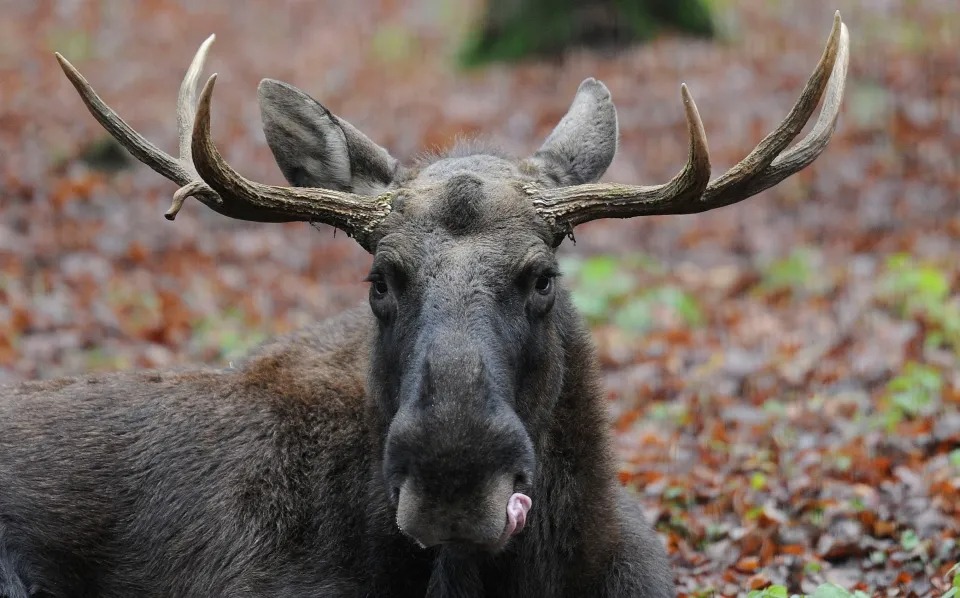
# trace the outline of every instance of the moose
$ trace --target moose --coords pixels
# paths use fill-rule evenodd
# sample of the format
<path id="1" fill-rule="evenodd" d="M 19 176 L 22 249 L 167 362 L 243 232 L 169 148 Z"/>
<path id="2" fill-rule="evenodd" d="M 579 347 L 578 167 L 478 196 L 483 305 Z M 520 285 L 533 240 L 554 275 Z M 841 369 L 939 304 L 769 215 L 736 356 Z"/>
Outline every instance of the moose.
<path id="1" fill-rule="evenodd" d="M 195 94 L 212 36 L 200 47 L 181 85 L 178 101 L 179 158 L 166 154 L 124 123 L 65 58 L 55 57 L 95 118 L 136 158 L 180 186 L 166 215 L 172 221 L 188 196 L 231 218 L 260 222 L 317 221 L 345 231 L 372 255 L 368 304 L 261 346 L 242 361 L 223 368 L 88 375 L 0 388 L 0 595 L 68 597 L 184 596 L 453 597 L 666 597 L 676 592 L 664 545 L 618 479 L 592 340 L 559 280 L 555 250 L 577 225 L 596 219 L 701 212 L 745 200 L 809 165 L 823 152 L 836 126 L 848 65 L 848 32 L 837 13 L 823 56 L 786 119 L 737 165 L 713 181 L 703 125 L 690 92 L 680 87 L 689 135 L 688 162 L 672 180 L 656 187 L 597 183 L 617 151 L 617 117 L 610 93 L 599 80 L 583 80 L 567 113 L 533 156 L 517 160 L 490 148 L 457 148 L 426 163 L 407 166 L 302 91 L 273 79 L 262 80 L 258 93 L 266 140 L 290 187 L 264 185 L 243 177 L 223 160 L 211 137 L 211 101 L 216 74 Z M 821 113 L 805 138 L 790 147 L 821 102 Z"/>

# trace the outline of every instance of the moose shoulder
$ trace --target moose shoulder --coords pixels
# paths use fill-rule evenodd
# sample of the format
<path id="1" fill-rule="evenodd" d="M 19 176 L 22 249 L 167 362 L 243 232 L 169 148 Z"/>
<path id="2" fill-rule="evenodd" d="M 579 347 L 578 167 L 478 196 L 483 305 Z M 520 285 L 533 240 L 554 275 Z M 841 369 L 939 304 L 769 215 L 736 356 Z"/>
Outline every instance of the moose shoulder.
<path id="1" fill-rule="evenodd" d="M 617 149 L 617 117 L 607 88 L 591 78 L 582 83 L 568 112 L 537 153 L 519 161 L 489 150 L 456 151 L 427 163 L 408 167 L 303 92 L 268 79 L 258 89 L 266 139 L 291 187 L 266 186 L 243 178 L 222 160 L 210 137 L 211 77 L 197 100 L 194 89 L 212 38 L 201 46 L 179 91 L 179 159 L 165 154 L 126 125 L 59 54 L 60 64 L 97 120 L 140 160 L 181 186 L 167 215 L 172 221 L 189 195 L 227 217 L 265 222 L 322 221 L 346 231 L 372 254 L 369 305 L 268 344 L 234 367 L 199 371 L 130 373 L 25 384 L 0 391 L 0 596 L 320 596 L 343 597 L 673 596 L 675 591 L 662 543 L 616 480 L 606 415 L 589 335 L 557 279 L 556 247 L 580 223 L 600 218 L 699 212 L 743 200 L 810 164 L 826 146 L 836 124 L 847 67 L 847 32 L 838 15 L 820 62 L 785 121 L 740 163 L 712 182 L 703 126 L 689 92 L 681 90 L 691 140 L 687 164 L 672 181 L 649 187 L 597 183 Z M 808 136 L 789 148 L 822 99 L 823 109 Z"/>

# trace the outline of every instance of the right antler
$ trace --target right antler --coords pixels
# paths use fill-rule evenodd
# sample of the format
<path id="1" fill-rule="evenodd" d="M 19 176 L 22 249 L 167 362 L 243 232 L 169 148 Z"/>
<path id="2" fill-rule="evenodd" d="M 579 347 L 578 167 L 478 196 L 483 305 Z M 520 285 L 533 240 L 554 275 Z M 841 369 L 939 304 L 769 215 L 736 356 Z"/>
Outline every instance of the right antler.
<path id="1" fill-rule="evenodd" d="M 182 187 L 175 193 L 173 203 L 165 215 L 167 219 L 173 220 L 179 211 L 186 196 L 192 195 L 211 208 L 228 216 L 232 215 L 219 195 L 200 180 L 195 171 L 190 154 L 190 140 L 195 110 L 195 88 L 198 77 L 203 67 L 209 48 L 216 36 L 212 35 L 205 40 L 196 53 L 181 84 L 178 96 L 177 117 L 180 158 L 176 159 L 159 149 L 132 128 L 98 96 L 89 83 L 70 62 L 59 53 L 55 55 L 62 69 L 77 91 L 93 116 L 117 141 L 140 161 L 158 173 Z"/>
<path id="2" fill-rule="evenodd" d="M 254 183 L 240 176 L 223 161 L 210 138 L 210 102 L 215 74 L 203 89 L 198 107 L 196 100 L 196 85 L 209 48 L 216 36 L 211 35 L 199 48 L 190 65 L 180 87 L 177 107 L 179 160 L 159 149 L 132 128 L 98 96 L 86 79 L 60 54 L 56 52 L 56 58 L 93 116 L 116 140 L 140 161 L 158 173 L 181 186 L 174 194 L 172 203 L 164 217 L 173 221 L 187 196 L 192 196 L 220 214 L 236 219 L 261 222 L 309 221 L 326 223 L 345 231 L 368 249 L 369 236 L 377 224 L 389 214 L 392 194 L 387 193 L 375 198 L 325 189 L 277 187 Z"/>

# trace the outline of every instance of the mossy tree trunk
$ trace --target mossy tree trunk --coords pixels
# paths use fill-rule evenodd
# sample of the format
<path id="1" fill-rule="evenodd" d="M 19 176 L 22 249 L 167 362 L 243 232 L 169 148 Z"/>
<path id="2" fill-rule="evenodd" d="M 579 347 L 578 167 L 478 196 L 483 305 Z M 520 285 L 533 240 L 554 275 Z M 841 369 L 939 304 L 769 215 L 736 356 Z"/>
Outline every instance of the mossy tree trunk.
<path id="1" fill-rule="evenodd" d="M 462 61 L 469 66 L 494 61 L 509 61 L 531 56 L 556 54 L 571 46 L 582 46 L 615 48 L 648 39 L 662 28 L 669 28 L 700 36 L 711 36 L 714 31 L 712 19 L 704 0 L 488 0 L 485 15 L 479 29 L 467 43 L 462 54 Z"/>

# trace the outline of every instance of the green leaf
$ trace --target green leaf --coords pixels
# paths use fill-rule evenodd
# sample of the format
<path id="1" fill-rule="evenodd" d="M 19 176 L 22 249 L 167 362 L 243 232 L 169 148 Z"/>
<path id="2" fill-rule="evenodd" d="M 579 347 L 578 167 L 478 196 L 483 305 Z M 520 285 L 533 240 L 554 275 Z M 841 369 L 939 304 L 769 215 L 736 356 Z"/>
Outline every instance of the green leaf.
<path id="1" fill-rule="evenodd" d="M 827 583 L 819 586 L 815 591 L 811 598 L 855 598 L 855 595 L 845 589 L 833 584 Z"/>
<path id="2" fill-rule="evenodd" d="M 939 401 L 943 383 L 941 374 L 936 368 L 911 362 L 904 367 L 903 372 L 888 383 L 886 390 L 886 399 L 889 405 L 902 414 L 910 417 L 914 417 L 923 413 Z"/>
<path id="3" fill-rule="evenodd" d="M 617 259 L 611 256 L 601 255 L 582 260 L 571 260 L 565 263 L 564 270 L 571 274 L 571 294 L 575 307 L 589 320 L 595 322 L 609 321 L 613 311 L 613 304 L 620 302 L 635 288 L 636 282 L 632 275 L 622 270 Z"/>
<path id="4" fill-rule="evenodd" d="M 943 304 L 948 297 L 950 288 L 949 275 L 934 265 L 916 262 L 910 255 L 898 254 L 887 259 L 886 272 L 879 287 L 882 293 L 899 304 L 901 311 L 908 315 L 935 309 Z"/>
<path id="5" fill-rule="evenodd" d="M 948 458 L 951 465 L 956 468 L 960 470 L 960 447 L 951 451 Z"/>
<path id="6" fill-rule="evenodd" d="M 768 595 L 772 598 L 788 598 L 788 592 L 787 587 L 778 585 L 768 587 Z"/>
<path id="7" fill-rule="evenodd" d="M 684 496 L 684 489 L 679 486 L 670 486 L 665 489 L 662 496 L 666 500 L 676 500 Z"/>
<path id="8" fill-rule="evenodd" d="M 579 312 L 587 319 L 594 322 L 608 319 L 610 311 L 610 301 L 606 296 L 593 293 L 579 288 L 571 291 L 571 298 L 574 305 Z"/>
<path id="9" fill-rule="evenodd" d="M 647 296 L 640 296 L 630 300 L 622 307 L 617 311 L 613 319 L 615 325 L 620 328 L 628 331 L 637 332 L 643 332 L 648 330 L 653 327 L 653 321 L 652 305 Z"/>
<path id="10" fill-rule="evenodd" d="M 589 286 L 597 286 L 619 292 L 627 292 L 632 286 L 631 280 L 619 276 L 618 260 L 614 257 L 607 255 L 600 255 L 591 257 L 583 261 L 580 266 L 579 277 L 582 284 Z"/>
<path id="11" fill-rule="evenodd" d="M 688 326 L 696 326 L 701 325 L 704 319 L 702 311 L 696 301 L 690 294 L 675 286 L 665 286 L 652 292 L 652 298 L 657 302 L 669 307 L 679 315 Z"/>
<path id="12" fill-rule="evenodd" d="M 901 545 L 905 551 L 911 551 L 915 549 L 919 544 L 919 539 L 915 531 L 909 529 L 905 530 L 901 537 Z"/>
<path id="13" fill-rule="evenodd" d="M 772 585 L 764 589 L 758 590 L 752 590 L 747 594 L 748 598 L 788 598 L 789 595 L 786 587 L 781 585 Z"/>
<path id="14" fill-rule="evenodd" d="M 822 264 L 822 256 L 817 250 L 801 247 L 795 249 L 787 256 L 769 263 L 762 271 L 762 279 L 758 289 L 762 292 L 771 293 L 788 291 L 794 294 L 806 293 L 821 294 L 829 290 L 831 283 L 825 276 Z"/>
<path id="15" fill-rule="evenodd" d="M 852 459 L 849 455 L 841 454 L 837 454 L 833 460 L 833 465 L 838 471 L 843 472 L 849 471 L 852 465 Z"/>

